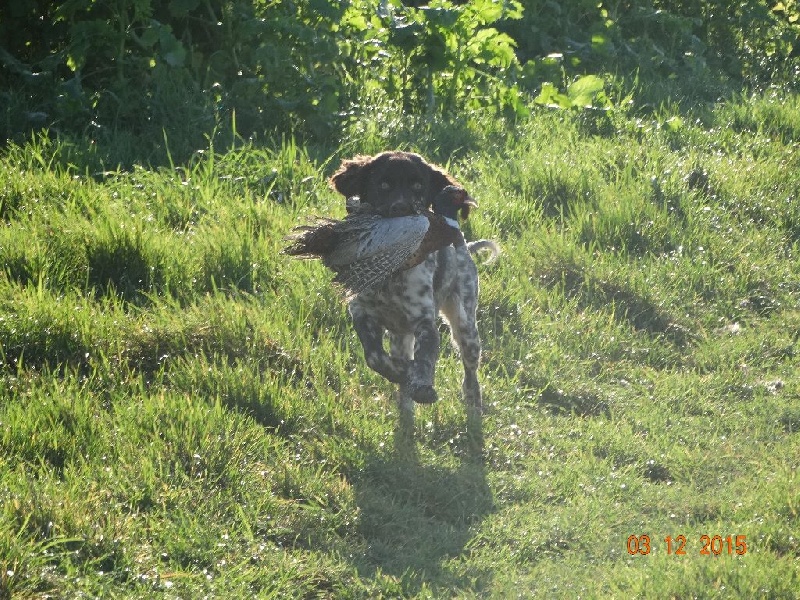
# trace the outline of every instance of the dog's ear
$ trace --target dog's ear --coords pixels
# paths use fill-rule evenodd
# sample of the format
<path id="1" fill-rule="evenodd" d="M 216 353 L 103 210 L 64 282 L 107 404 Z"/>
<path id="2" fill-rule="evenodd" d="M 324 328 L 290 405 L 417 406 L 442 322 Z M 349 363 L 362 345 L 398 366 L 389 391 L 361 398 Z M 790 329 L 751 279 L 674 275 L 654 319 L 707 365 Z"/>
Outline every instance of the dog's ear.
<path id="1" fill-rule="evenodd" d="M 339 169 L 329 180 L 330 185 L 337 191 L 347 198 L 355 196 L 363 196 L 368 174 L 375 157 L 364 155 L 358 155 L 351 159 L 343 161 Z"/>
<path id="2" fill-rule="evenodd" d="M 458 181 L 443 170 L 433 165 L 429 165 L 431 172 L 431 177 L 430 184 L 432 189 L 435 193 L 439 193 L 441 190 L 450 185 L 454 185 L 459 187 L 463 187 Z"/>
<path id="3" fill-rule="evenodd" d="M 418 157 L 422 166 L 428 170 L 429 176 L 429 188 L 428 192 L 429 204 L 432 203 L 434 197 L 446 187 L 451 185 L 464 188 L 459 182 L 440 167 L 426 162 L 420 157 Z"/>

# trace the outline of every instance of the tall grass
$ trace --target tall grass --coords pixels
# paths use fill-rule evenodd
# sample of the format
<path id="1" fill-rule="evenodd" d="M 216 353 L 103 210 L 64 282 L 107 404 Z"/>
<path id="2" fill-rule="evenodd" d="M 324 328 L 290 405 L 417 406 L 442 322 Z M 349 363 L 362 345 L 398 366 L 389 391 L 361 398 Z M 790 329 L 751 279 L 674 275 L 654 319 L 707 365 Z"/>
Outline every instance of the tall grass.
<path id="1" fill-rule="evenodd" d="M 797 359 L 800 334 L 796 99 L 739 98 L 696 121 L 667 111 L 651 123 L 619 116 L 612 135 L 578 115 L 542 112 L 508 130 L 474 116 L 449 130 L 440 122 L 403 124 L 386 113 L 355 124 L 336 151 L 299 147 L 287 139 L 267 149 L 245 144 L 217 153 L 211 149 L 168 169 L 103 170 L 89 149 L 43 138 L 5 149 L 0 160 L 0 597 L 606 597 L 793 597 L 799 585 L 800 525 L 796 457 L 800 454 Z M 412 430 L 398 418 L 391 386 L 367 369 L 346 312 L 325 268 L 313 262 L 290 261 L 279 252 L 291 227 L 316 214 L 343 215 L 342 203 L 324 182 L 342 157 L 390 146 L 413 148 L 446 164 L 481 204 L 465 227 L 469 237 L 492 237 L 504 248 L 499 261 L 481 266 L 480 328 L 485 348 L 482 375 L 488 412 L 481 423 L 469 422 L 459 400 L 461 368 L 456 352 L 444 343 L 436 380 L 442 399 L 433 407 L 418 407 Z M 747 536 L 747 554 L 701 555 L 703 535 Z M 648 534 L 651 554 L 629 555 L 626 540 Z M 686 556 L 668 555 L 664 537 L 686 536 Z"/>

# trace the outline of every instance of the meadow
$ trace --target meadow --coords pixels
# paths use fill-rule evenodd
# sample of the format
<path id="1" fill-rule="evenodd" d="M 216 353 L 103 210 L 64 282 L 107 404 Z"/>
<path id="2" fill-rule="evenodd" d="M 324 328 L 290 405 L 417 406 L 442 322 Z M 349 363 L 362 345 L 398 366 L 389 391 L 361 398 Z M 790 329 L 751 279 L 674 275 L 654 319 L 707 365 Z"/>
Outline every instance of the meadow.
<path id="1" fill-rule="evenodd" d="M 0 5 L 0 392 L 0 600 L 44 598 L 797 598 L 800 588 L 800 98 L 800 10 L 796 2 L 644 0 L 640 2 L 473 0 L 468 2 L 181 0 L 58 0 Z M 455 176 L 480 203 L 463 227 L 468 239 L 492 238 L 503 248 L 498 261 L 479 265 L 485 416 L 468 415 L 460 401 L 461 365 L 446 328 L 437 374 L 438 404 L 417 407 L 412 423 L 398 415 L 392 386 L 367 368 L 340 294 L 323 265 L 281 255 L 288 232 L 318 215 L 342 217 L 345 204 L 326 183 L 344 158 L 390 149 L 417 151 Z"/>
<path id="2" fill-rule="evenodd" d="M 222 149 L 210 146 L 179 165 L 105 170 L 89 144 L 40 134 L 7 146 L 0 156 L 0 598 L 347 598 L 538 597 L 791 598 L 800 591 L 800 376 L 797 369 L 800 338 L 800 98 L 777 92 L 735 97 L 694 113 L 665 107 L 646 117 L 540 108 L 514 124 L 473 113 L 458 120 L 410 119 L 387 108 L 352 121 L 336 146 L 304 146 L 287 138 L 268 145 L 239 140 Z M 437 374 L 440 402 L 417 409 L 412 433 L 400 425 L 390 386 L 367 368 L 340 297 L 322 265 L 279 254 L 289 229 L 315 215 L 344 215 L 343 201 L 325 183 L 342 158 L 389 148 L 417 150 L 455 175 L 480 203 L 465 227 L 468 238 L 490 237 L 504 250 L 495 263 L 481 266 L 480 329 L 485 346 L 481 375 L 488 409 L 481 422 L 469 421 L 459 399 L 461 369 L 457 354 L 445 342 Z"/>

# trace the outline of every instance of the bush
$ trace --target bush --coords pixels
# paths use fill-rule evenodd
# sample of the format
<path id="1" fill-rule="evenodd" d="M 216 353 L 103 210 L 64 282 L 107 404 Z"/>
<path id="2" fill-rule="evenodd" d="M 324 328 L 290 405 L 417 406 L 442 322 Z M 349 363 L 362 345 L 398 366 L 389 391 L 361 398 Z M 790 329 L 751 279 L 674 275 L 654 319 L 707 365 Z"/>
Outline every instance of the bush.
<path id="1" fill-rule="evenodd" d="M 610 77 L 636 76 L 641 84 L 635 94 L 651 85 L 654 92 L 639 99 L 659 103 L 674 92 L 700 99 L 717 99 L 726 79 L 751 85 L 794 84 L 800 63 L 800 8 L 796 0 L 774 3 L 763 0 L 747 0 L 730 7 L 720 0 L 649 0 L 645 2 L 618 2 L 533 0 L 528 2 L 487 0 L 456 2 L 433 0 L 426 6 L 407 6 L 399 1 L 356 0 L 346 3 L 329 0 L 300 0 L 262 3 L 249 0 L 133 0 L 123 3 L 65 0 L 49 3 L 38 0 L 26 3 L 4 3 L 0 9 L 0 49 L 3 116 L 0 129 L 7 140 L 44 128 L 56 134 L 86 136 L 127 160 L 127 147 L 145 161 L 166 162 L 170 156 L 181 162 L 212 138 L 220 148 L 234 143 L 237 137 L 279 139 L 287 134 L 326 143 L 339 134 L 346 121 L 369 107 L 398 103 L 405 114 L 448 117 L 475 110 L 511 116 L 526 114 L 532 98 L 541 104 L 573 108 L 610 107 L 614 101 L 605 91 Z"/>
<path id="2" fill-rule="evenodd" d="M 659 85 L 665 78 L 677 84 L 682 93 L 704 100 L 717 90 L 697 86 L 698 80 L 726 77 L 744 85 L 795 84 L 800 65 L 800 7 L 796 1 L 772 3 L 761 0 L 746 0 L 733 5 L 723 0 L 650 0 L 643 2 L 597 2 L 593 0 L 580 0 L 573 2 L 554 2 L 550 0 L 534 0 L 528 3 L 522 20 L 505 22 L 501 28 L 519 43 L 518 53 L 521 61 L 525 62 L 528 85 L 533 88 L 545 80 L 566 86 L 576 76 L 607 72 L 622 75 L 635 73 L 642 82 Z"/>
<path id="3" fill-rule="evenodd" d="M 51 4 L 42 2 L 0 9 L 3 36 L 10 42 L 2 56 L 5 68 L 0 79 L 6 89 L 21 88 L 24 102 L 10 103 L 5 116 L 5 138 L 26 129 L 43 126 L 63 132 L 84 134 L 102 139 L 105 134 L 126 130 L 159 146 L 166 133 L 175 153 L 182 154 L 203 145 L 203 137 L 221 129 L 247 136 L 259 132 L 300 128 L 317 136 L 328 132 L 337 113 L 340 75 L 334 31 L 344 9 L 337 2 L 317 0 L 261 4 L 243 0 L 224 2 L 220 0 L 138 0 L 127 3 L 98 3 L 91 0 L 64 0 Z"/>

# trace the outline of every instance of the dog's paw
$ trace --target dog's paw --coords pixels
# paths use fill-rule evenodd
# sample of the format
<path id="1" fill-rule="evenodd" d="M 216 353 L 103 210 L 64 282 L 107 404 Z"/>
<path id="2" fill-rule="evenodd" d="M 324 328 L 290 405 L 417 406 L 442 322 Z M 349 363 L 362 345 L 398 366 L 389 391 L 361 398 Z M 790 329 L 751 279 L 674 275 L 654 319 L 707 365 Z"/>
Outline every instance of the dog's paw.
<path id="1" fill-rule="evenodd" d="M 438 399 L 438 394 L 432 386 L 419 384 L 411 384 L 408 389 L 410 396 L 414 402 L 422 404 L 434 404 Z"/>

